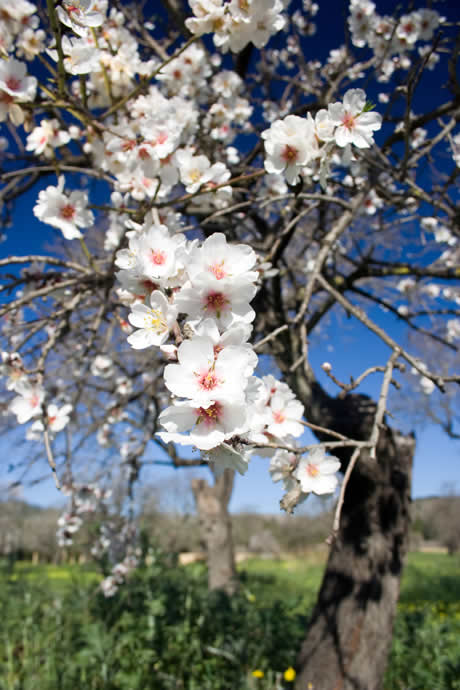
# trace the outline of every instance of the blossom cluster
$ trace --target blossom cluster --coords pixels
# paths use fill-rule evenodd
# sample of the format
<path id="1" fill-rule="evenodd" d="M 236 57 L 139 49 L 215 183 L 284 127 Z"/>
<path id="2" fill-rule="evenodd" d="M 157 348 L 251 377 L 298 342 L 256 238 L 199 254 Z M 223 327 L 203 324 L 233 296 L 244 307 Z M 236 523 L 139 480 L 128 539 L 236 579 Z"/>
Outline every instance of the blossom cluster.
<path id="1" fill-rule="evenodd" d="M 212 32 L 215 46 L 224 52 L 229 49 L 233 52 L 240 52 L 250 41 L 258 48 L 265 46 L 272 35 L 284 28 L 286 21 L 281 12 L 284 8 L 282 0 L 231 0 L 227 2 L 220 0 L 189 0 L 190 6 L 195 16 L 186 20 L 186 26 L 194 35 L 201 35 Z"/>
<path id="2" fill-rule="evenodd" d="M 94 484 L 79 485 L 71 484 L 66 484 L 61 487 L 61 491 L 64 495 L 69 497 L 69 505 L 59 518 L 58 522 L 57 541 L 60 546 L 69 546 L 73 544 L 73 535 L 79 530 L 83 523 L 83 516 L 89 514 L 93 514 L 100 508 L 101 504 L 109 498 L 111 494 L 111 490 L 104 490 Z"/>
<path id="3" fill-rule="evenodd" d="M 61 492 L 69 498 L 69 504 L 58 520 L 57 541 L 59 546 L 66 547 L 73 545 L 75 535 L 84 524 L 84 519 L 97 514 L 99 525 L 99 533 L 91 548 L 91 552 L 94 557 L 100 559 L 105 556 L 112 565 L 111 574 L 101 581 L 100 588 L 103 594 L 107 597 L 113 596 L 129 574 L 139 563 L 140 549 L 136 546 L 137 538 L 137 531 L 132 522 L 124 520 L 120 515 L 115 519 L 110 516 L 108 502 L 111 495 L 111 490 L 106 490 L 95 484 L 66 484 L 61 487 Z"/>
<path id="4" fill-rule="evenodd" d="M 376 4 L 370 0 L 351 0 L 350 7 L 350 15 L 348 21 L 353 44 L 359 48 L 368 45 L 379 55 L 405 52 L 413 47 L 417 40 L 430 41 L 443 19 L 436 10 L 423 8 L 402 16 L 397 20 L 390 16 L 380 16 L 376 11 Z"/>
<path id="5" fill-rule="evenodd" d="M 13 391 L 17 394 L 10 402 L 8 407 L 9 411 L 15 415 L 18 423 L 23 424 L 35 420 L 28 431 L 27 437 L 30 441 L 40 437 L 46 428 L 51 436 L 60 431 L 68 424 L 73 407 L 68 403 L 59 407 L 55 403 L 45 404 L 46 393 L 44 388 L 39 381 L 27 375 L 25 366 L 20 355 L 16 353 L 1 352 L 0 375 L 8 378 L 6 385 L 7 389 Z"/>
<path id="6" fill-rule="evenodd" d="M 306 118 L 290 114 L 282 120 L 276 120 L 269 129 L 263 131 L 261 135 L 264 140 L 266 153 L 265 168 L 268 173 L 283 173 L 289 184 L 297 184 L 302 176 L 309 176 L 312 172 L 311 165 L 313 161 L 320 161 L 320 166 L 326 164 L 330 158 L 334 147 L 348 148 L 352 145 L 359 149 L 369 148 L 373 143 L 374 132 L 381 128 L 382 117 L 368 107 L 365 92 L 361 89 L 350 89 L 345 94 L 342 102 L 330 103 L 327 109 L 319 110 L 314 119 L 309 112 Z"/>
<path id="7" fill-rule="evenodd" d="M 196 446 L 218 472 L 228 467 L 245 473 L 254 447 L 259 448 L 259 454 L 273 455 L 273 449 L 265 447 L 277 442 L 292 442 L 302 434 L 303 407 L 287 384 L 276 380 L 271 374 L 260 378 L 254 375 L 258 359 L 249 342 L 255 314 L 249 303 L 256 294 L 258 275 L 257 256 L 250 246 L 229 244 L 223 234 L 215 233 L 201 243 L 196 240 L 188 241 L 182 233 L 170 234 L 166 226 L 146 223 L 130 232 L 129 247 L 118 251 L 116 259 L 125 300 L 131 295 L 131 311 L 128 318 L 136 330 L 127 338 L 133 349 L 160 346 L 170 361 L 164 369 L 164 385 L 174 397 L 173 404 L 162 411 L 158 420 L 165 430 L 157 434 L 164 442 Z M 166 343 L 172 333 L 179 345 Z M 293 473 L 292 483 L 300 482 Z M 333 492 L 336 483 L 329 482 Z"/>

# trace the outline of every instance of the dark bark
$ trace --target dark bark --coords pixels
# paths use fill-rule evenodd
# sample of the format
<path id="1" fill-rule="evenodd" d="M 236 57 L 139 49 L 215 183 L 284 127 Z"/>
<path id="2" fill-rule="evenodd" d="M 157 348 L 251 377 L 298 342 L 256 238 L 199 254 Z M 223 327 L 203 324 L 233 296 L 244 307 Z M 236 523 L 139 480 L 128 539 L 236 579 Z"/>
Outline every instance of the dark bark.
<path id="1" fill-rule="evenodd" d="M 232 492 L 234 480 L 234 471 L 226 470 L 217 479 L 216 475 L 214 484 L 210 485 L 206 480 L 192 480 L 192 486 L 200 522 L 201 536 L 206 546 L 208 570 L 208 585 L 210 590 L 221 589 L 232 595 L 237 588 L 237 580 L 233 546 L 231 520 L 228 507 Z"/>
<path id="2" fill-rule="evenodd" d="M 386 428 L 380 438 L 376 462 L 364 456 L 354 469 L 346 490 L 339 533 L 332 547 L 319 595 L 298 661 L 299 669 L 297 688 L 307 688 L 309 681 L 316 690 L 377 690 L 381 688 L 392 638 L 393 623 L 399 592 L 400 579 L 408 541 L 411 466 L 415 442 L 413 437 L 405 437 Z"/>
<path id="3" fill-rule="evenodd" d="M 383 424 L 380 434 L 376 460 L 372 460 L 367 453 L 362 453 L 352 473 L 346 490 L 339 531 L 332 547 L 318 598 L 298 660 L 297 690 L 305 690 L 311 686 L 315 690 L 380 690 L 391 644 L 393 624 L 399 592 L 400 580 L 408 544 L 411 472 L 415 441 L 414 436 L 405 436 Z M 369 440 L 377 405 L 366 396 L 353 394 L 341 399 L 330 397 L 312 377 L 311 372 L 301 366 L 289 375 L 289 359 L 293 362 L 298 350 L 291 333 L 289 351 L 294 354 L 280 362 L 291 386 L 305 406 L 305 419 L 358 440 Z M 351 452 L 334 452 L 340 459 L 345 471 Z"/>

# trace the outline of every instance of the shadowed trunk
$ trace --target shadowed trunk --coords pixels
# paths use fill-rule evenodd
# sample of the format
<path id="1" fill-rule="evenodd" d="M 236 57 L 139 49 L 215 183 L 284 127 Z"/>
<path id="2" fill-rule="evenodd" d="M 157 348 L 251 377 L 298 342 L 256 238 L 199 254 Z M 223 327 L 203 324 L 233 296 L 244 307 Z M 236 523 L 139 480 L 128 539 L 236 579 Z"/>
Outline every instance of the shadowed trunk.
<path id="1" fill-rule="evenodd" d="M 409 517 L 411 467 L 415 443 L 413 437 L 405 437 L 388 429 L 383 434 L 378 448 L 377 463 L 363 457 L 354 469 L 346 491 L 339 533 L 332 547 L 319 595 L 298 661 L 299 669 L 297 690 L 312 686 L 316 690 L 377 690 L 381 688 L 392 639 L 392 633 L 404 556 L 407 549 Z"/>
<path id="2" fill-rule="evenodd" d="M 332 547 L 319 594 L 299 657 L 296 690 L 381 690 L 390 646 L 404 560 L 408 544 L 411 474 L 415 440 L 413 436 L 405 436 L 383 424 L 380 432 L 376 460 L 371 459 L 366 451 L 362 453 L 352 473 L 346 490 L 339 531 Z M 289 363 L 285 357 L 282 363 L 291 386 L 305 406 L 305 416 L 308 421 L 358 440 L 370 439 L 376 406 L 366 395 L 350 394 L 343 398 L 333 398 L 316 382 L 308 369 L 301 367 L 289 374 Z M 333 452 L 342 461 L 342 471 L 346 469 L 351 453 L 345 449 Z M 320 435 L 322 441 L 332 439 Z"/>
<path id="3" fill-rule="evenodd" d="M 232 595 L 236 589 L 237 581 L 233 547 L 231 522 L 228 507 L 233 488 L 234 470 L 226 470 L 218 477 L 214 474 L 214 485 L 210 485 L 206 480 L 192 480 L 192 488 L 195 499 L 200 522 L 201 536 L 206 545 L 208 570 L 208 585 L 210 590 L 221 589 Z"/>

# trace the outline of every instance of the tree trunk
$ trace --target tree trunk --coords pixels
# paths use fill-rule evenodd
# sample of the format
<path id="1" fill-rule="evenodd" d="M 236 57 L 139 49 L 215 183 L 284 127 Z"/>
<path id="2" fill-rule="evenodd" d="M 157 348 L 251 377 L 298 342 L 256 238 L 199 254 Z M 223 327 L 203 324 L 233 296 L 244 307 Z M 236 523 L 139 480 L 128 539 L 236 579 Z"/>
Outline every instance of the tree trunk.
<path id="1" fill-rule="evenodd" d="M 218 477 L 214 474 L 214 485 L 210 485 L 206 480 L 192 480 L 192 486 L 200 522 L 202 538 L 206 545 L 208 570 L 208 585 L 210 590 L 221 589 L 232 595 L 237 588 L 237 580 L 232 537 L 232 529 L 228 506 L 232 492 L 235 472 L 231 470 L 226 470 Z"/>
<path id="2" fill-rule="evenodd" d="M 405 437 L 388 429 L 383 433 L 378 449 L 377 463 L 362 457 L 354 469 L 346 490 L 339 533 L 332 547 L 319 595 L 298 661 L 299 671 L 296 689 L 301 690 L 311 687 L 315 690 L 378 690 L 382 687 L 383 677 L 391 644 L 393 624 L 399 592 L 400 578 L 408 541 L 411 466 L 415 444 L 414 437 Z"/>
<path id="3" fill-rule="evenodd" d="M 404 436 L 382 423 L 375 461 L 364 451 L 353 469 L 346 491 L 338 534 L 332 546 L 319 594 L 298 660 L 297 690 L 380 690 L 391 644 L 393 625 L 404 559 L 407 550 L 410 519 L 410 504 L 411 474 L 415 440 L 413 436 Z M 315 379 L 307 365 L 289 372 L 289 368 L 299 355 L 299 340 L 293 334 L 287 350 L 291 356 L 278 360 L 291 386 L 305 406 L 305 416 L 308 421 L 358 440 L 369 440 L 374 421 L 376 405 L 367 395 L 351 394 L 339 399 L 329 396 Z M 345 471 L 351 455 L 348 449 L 335 450 Z M 321 440 L 332 440 L 324 435 L 318 434 Z"/>

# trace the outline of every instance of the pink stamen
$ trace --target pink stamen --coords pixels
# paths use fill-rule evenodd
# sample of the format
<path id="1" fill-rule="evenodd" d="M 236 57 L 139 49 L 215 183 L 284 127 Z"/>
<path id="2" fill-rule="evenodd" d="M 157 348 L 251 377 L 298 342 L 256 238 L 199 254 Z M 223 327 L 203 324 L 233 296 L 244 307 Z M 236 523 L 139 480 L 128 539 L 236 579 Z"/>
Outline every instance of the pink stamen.
<path id="1" fill-rule="evenodd" d="M 198 376 L 198 385 L 203 389 L 208 391 L 213 389 L 218 386 L 220 382 L 214 372 L 211 369 L 206 372 Z"/>
<path id="2" fill-rule="evenodd" d="M 220 292 L 211 292 L 206 295 L 205 300 L 205 309 L 215 311 L 219 317 L 221 309 L 228 303 L 228 301 L 224 294 Z"/>
<path id="3" fill-rule="evenodd" d="M 282 158 L 289 163 L 295 161 L 297 158 L 298 154 L 298 150 L 290 145 L 286 145 L 282 155 Z"/>
<path id="4" fill-rule="evenodd" d="M 219 263 L 213 263 L 215 264 L 209 266 L 208 269 L 215 277 L 218 281 L 224 278 L 228 275 L 226 271 L 225 271 L 223 267 L 224 265 L 224 260 L 223 260 Z"/>
<path id="5" fill-rule="evenodd" d="M 16 91 L 20 89 L 21 84 L 20 80 L 13 76 L 11 76 L 5 82 L 7 87 L 12 91 Z"/>
<path id="6" fill-rule="evenodd" d="M 74 218 L 76 211 L 74 206 L 70 204 L 67 204 L 60 209 L 60 213 L 61 217 L 67 220 L 71 220 Z"/>
<path id="7" fill-rule="evenodd" d="M 350 113 L 346 112 L 342 120 L 342 124 L 349 130 L 355 129 L 354 128 L 356 124 L 354 116 Z"/>
<path id="8" fill-rule="evenodd" d="M 151 250 L 150 257 L 151 260 L 154 265 L 160 266 L 165 264 L 166 260 L 166 253 L 160 250 Z"/>
<path id="9" fill-rule="evenodd" d="M 222 407 L 219 402 L 215 402 L 210 407 L 206 408 L 201 407 L 196 409 L 196 412 L 198 416 L 197 420 L 197 424 L 203 423 L 208 427 L 214 427 L 219 420 L 222 414 Z"/>

